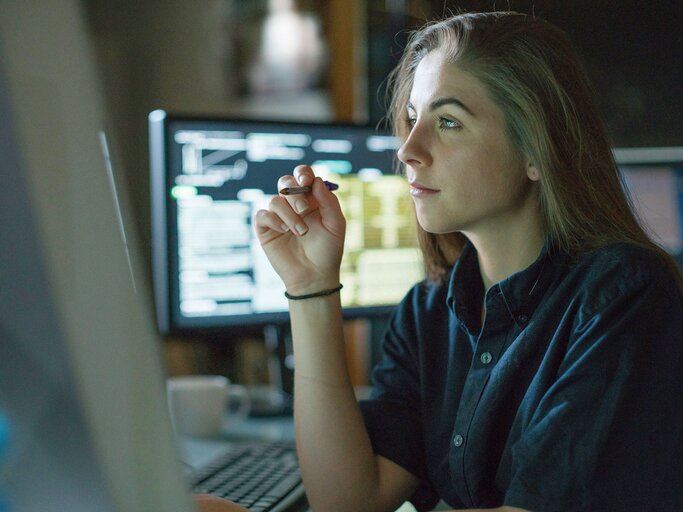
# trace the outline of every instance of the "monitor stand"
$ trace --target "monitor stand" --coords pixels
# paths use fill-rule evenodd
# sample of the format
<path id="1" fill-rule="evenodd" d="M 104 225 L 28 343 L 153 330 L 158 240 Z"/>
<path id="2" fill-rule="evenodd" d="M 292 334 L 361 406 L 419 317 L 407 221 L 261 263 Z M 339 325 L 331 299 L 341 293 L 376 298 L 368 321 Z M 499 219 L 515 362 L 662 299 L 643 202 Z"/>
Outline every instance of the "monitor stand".
<path id="1" fill-rule="evenodd" d="M 284 324 L 266 325 L 263 329 L 263 335 L 268 361 L 268 372 L 271 385 L 263 390 L 252 390 L 252 416 L 270 416 L 292 414 L 293 390 L 294 360 L 291 332 L 289 326 Z"/>

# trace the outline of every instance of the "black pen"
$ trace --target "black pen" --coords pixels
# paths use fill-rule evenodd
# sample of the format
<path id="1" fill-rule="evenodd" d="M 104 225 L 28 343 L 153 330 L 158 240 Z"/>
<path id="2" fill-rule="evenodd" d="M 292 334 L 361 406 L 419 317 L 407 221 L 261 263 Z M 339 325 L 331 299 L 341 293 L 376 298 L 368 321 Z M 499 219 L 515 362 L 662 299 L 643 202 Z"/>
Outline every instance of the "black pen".
<path id="1" fill-rule="evenodd" d="M 298 186 L 296 187 L 286 187 L 278 191 L 280 195 L 290 195 L 301 194 L 311 192 L 312 188 L 311 186 Z M 337 190 L 339 187 L 338 185 L 332 182 L 328 181 L 324 181 L 325 186 L 331 191 Z"/>

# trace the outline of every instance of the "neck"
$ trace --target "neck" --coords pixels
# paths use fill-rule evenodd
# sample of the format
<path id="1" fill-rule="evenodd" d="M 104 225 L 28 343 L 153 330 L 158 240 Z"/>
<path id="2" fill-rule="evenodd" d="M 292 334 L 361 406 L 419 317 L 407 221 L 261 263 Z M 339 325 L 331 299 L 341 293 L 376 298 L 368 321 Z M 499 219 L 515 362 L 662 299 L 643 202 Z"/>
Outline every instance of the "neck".
<path id="1" fill-rule="evenodd" d="M 512 222 L 492 228 L 463 233 L 468 237 L 477 250 L 481 275 L 485 290 L 488 290 L 491 286 L 528 267 L 537 259 L 543 247 L 546 236 L 546 231 L 539 215 L 530 215 L 525 222 Z"/>

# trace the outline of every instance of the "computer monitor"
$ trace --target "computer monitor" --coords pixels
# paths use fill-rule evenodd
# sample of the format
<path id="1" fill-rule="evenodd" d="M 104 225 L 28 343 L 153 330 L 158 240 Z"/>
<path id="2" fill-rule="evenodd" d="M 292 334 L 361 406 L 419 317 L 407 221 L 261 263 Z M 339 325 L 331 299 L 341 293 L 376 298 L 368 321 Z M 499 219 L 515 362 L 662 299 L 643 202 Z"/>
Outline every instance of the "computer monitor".
<path id="1" fill-rule="evenodd" d="M 0 410 L 10 423 L 10 439 L 0 473 L 0 491 L 12 511 L 189 512 L 194 509 L 167 411 L 162 360 L 144 279 L 134 230 L 128 229 L 128 259 L 119 228 L 132 222 L 124 187 L 118 187 L 121 210 L 117 212 L 98 134 L 108 125 L 90 38 L 83 16 L 83 3 L 76 0 L 61 0 L 53 2 L 0 2 L 0 213 L 0 351 Z M 134 288 L 131 273 L 139 277 Z"/>
<path id="2" fill-rule="evenodd" d="M 642 224 L 653 240 L 675 258 L 683 268 L 683 147 L 647 147 L 645 148 L 619 148 L 614 150 L 615 158 L 622 174 L 625 187 Z"/>
<path id="3" fill-rule="evenodd" d="M 396 139 L 386 132 L 368 126 L 329 124 L 272 122 L 181 116 L 158 110 L 149 114 L 151 179 L 153 272 L 158 325 L 161 333 L 179 335 L 235 334 L 248 328 L 287 323 L 288 319 L 284 285 L 268 263 L 252 228 L 252 216 L 259 208 L 267 208 L 270 197 L 276 194 L 278 177 L 292 173 L 295 166 L 305 162 L 313 166 L 317 175 L 340 185 L 336 193 L 348 222 L 341 273 L 341 299 L 346 317 L 385 315 L 423 275 L 410 196 L 404 178 L 395 172 Z"/>

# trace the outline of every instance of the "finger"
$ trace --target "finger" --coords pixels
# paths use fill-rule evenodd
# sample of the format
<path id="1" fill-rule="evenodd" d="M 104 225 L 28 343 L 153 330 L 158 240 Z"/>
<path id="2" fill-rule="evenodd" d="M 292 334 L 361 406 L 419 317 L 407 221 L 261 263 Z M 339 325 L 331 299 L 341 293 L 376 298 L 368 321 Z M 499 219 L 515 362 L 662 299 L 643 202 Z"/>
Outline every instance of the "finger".
<path id="1" fill-rule="evenodd" d="M 312 168 L 309 166 L 302 165 L 296 167 L 294 171 L 295 176 L 282 176 L 278 181 L 278 190 L 285 188 L 308 186 L 312 184 L 314 179 Z M 293 194 L 286 197 L 287 201 L 298 214 L 303 214 L 310 210 L 316 206 L 315 201 L 311 201 L 310 194 Z"/>
<path id="2" fill-rule="evenodd" d="M 284 188 L 299 186 L 298 182 L 296 177 L 292 175 L 284 175 L 279 178 L 277 184 L 277 191 L 281 190 Z"/>
<path id="3" fill-rule="evenodd" d="M 324 210 L 340 210 L 340 205 L 338 197 L 333 192 L 329 190 L 322 178 L 317 177 L 313 183 L 312 188 L 312 194 L 318 204 L 319 209 Z"/>
<path id="4" fill-rule="evenodd" d="M 282 196 L 274 196 L 271 200 L 269 206 L 269 210 L 278 217 L 279 217 L 286 227 L 297 235 L 303 235 L 308 231 L 308 227 L 300 215 L 295 212 L 289 201 L 289 199 Z"/>
<path id="5" fill-rule="evenodd" d="M 254 216 L 253 221 L 257 235 L 258 236 L 267 234 L 270 231 L 275 231 L 279 233 L 285 233 L 290 229 L 285 222 L 272 211 L 261 209 L 256 212 Z"/>
<path id="6" fill-rule="evenodd" d="M 307 165 L 298 165 L 293 171 L 293 175 L 285 175 L 280 177 L 278 181 L 278 190 L 287 187 L 308 186 L 312 184 L 315 178 L 314 172 L 311 166 Z"/>
<path id="7" fill-rule="evenodd" d="M 196 504 L 201 512 L 247 512 L 245 509 L 234 503 L 215 496 L 213 496 L 206 494 L 196 494 L 193 496 L 195 504 Z"/>
<path id="8" fill-rule="evenodd" d="M 314 180 L 315 176 L 314 172 L 311 166 L 307 165 L 299 165 L 294 169 L 293 174 L 297 181 L 298 185 L 303 186 L 313 185 L 312 184 Z"/>
<path id="9" fill-rule="evenodd" d="M 312 186 L 312 194 L 317 202 L 322 221 L 329 229 L 341 235 L 345 227 L 345 220 L 343 215 L 338 197 L 328 189 L 321 177 L 317 177 Z"/>

